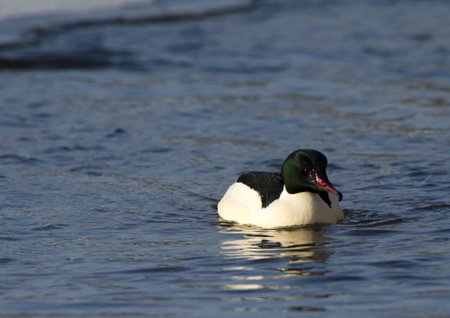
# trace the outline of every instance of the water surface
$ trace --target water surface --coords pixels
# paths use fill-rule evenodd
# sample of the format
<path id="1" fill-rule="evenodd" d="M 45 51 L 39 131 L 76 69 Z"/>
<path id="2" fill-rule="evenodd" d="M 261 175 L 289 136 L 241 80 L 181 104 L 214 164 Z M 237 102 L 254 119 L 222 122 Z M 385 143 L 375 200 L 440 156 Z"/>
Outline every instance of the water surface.
<path id="1" fill-rule="evenodd" d="M 157 1 L 150 16 L 137 18 L 132 8 L 123 20 L 98 11 L 87 20 L 76 14 L 59 22 L 46 21 L 39 32 L 22 33 L 0 48 L 0 245 L 0 315 L 6 317 L 92 317 L 133 316 L 178 317 L 278 316 L 333 317 L 448 317 L 450 313 L 449 233 L 450 86 L 449 7 L 447 1 L 269 1 L 223 1 L 213 7 L 202 1 L 185 9 L 168 0 L 169 14 Z M 240 172 L 248 170 L 277 171 L 285 156 L 297 148 L 315 148 L 325 153 L 330 161 L 328 176 L 344 196 L 345 221 L 337 225 L 307 227 L 285 231 L 267 231 L 219 223 L 214 205 Z"/>

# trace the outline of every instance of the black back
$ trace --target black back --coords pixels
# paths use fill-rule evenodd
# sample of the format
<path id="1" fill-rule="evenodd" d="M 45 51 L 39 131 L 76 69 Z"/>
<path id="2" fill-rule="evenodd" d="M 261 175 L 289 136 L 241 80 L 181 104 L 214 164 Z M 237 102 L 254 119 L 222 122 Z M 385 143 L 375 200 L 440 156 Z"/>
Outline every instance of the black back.
<path id="1" fill-rule="evenodd" d="M 267 207 L 271 203 L 280 197 L 283 190 L 284 183 L 282 177 L 280 173 L 260 172 L 249 172 L 244 174 L 243 174 L 238 178 L 237 182 L 240 182 L 248 186 L 258 192 L 260 195 L 263 207 Z"/>

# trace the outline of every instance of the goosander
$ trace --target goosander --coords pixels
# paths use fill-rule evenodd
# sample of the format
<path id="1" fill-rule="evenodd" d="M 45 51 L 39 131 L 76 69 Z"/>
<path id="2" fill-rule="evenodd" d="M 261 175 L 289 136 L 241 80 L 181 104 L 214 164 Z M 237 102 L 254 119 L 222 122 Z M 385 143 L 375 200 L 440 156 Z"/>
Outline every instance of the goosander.
<path id="1" fill-rule="evenodd" d="M 336 223 L 345 217 L 339 203 L 343 197 L 341 193 L 332 186 L 326 174 L 327 158 L 321 152 L 310 149 L 301 149 L 293 152 L 286 158 L 281 168 L 281 173 L 271 172 L 250 172 L 240 175 L 236 182 L 230 186 L 218 204 L 218 214 L 223 220 L 269 229 L 282 228 L 322 223 Z"/>

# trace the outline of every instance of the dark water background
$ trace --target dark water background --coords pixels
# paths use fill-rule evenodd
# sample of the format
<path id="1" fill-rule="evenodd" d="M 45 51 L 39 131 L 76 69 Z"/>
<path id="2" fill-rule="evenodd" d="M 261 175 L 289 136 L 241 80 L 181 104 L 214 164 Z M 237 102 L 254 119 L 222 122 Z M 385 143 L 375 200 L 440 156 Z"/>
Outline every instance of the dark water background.
<path id="1" fill-rule="evenodd" d="M 156 2 L 150 12 L 135 6 L 118 17 L 99 12 L 88 17 L 79 15 L 7 22 L 11 29 L 26 29 L 0 44 L 0 317 L 227 317 L 231 316 L 292 317 L 450 317 L 450 179 L 450 3 L 446 1 L 364 1 L 262 0 L 252 1 L 183 2 Z M 214 204 L 242 170 L 277 170 L 287 153 L 301 147 L 323 150 L 331 163 L 327 174 L 344 196 L 345 222 L 337 225 L 308 227 L 289 231 L 266 231 L 218 224 Z M 39 27 L 30 27 L 30 21 L 39 21 Z"/>

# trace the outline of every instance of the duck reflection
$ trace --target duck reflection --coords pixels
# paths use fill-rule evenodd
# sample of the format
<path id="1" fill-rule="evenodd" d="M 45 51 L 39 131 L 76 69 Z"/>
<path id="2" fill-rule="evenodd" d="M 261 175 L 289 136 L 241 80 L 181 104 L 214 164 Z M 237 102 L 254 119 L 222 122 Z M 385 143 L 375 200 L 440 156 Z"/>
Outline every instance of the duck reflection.
<path id="1" fill-rule="evenodd" d="M 286 230 L 268 230 L 232 225 L 223 228 L 223 232 L 231 237 L 223 241 L 221 247 L 222 254 L 229 258 L 244 259 L 249 260 L 249 268 L 243 268 L 243 266 L 239 266 L 234 269 L 239 270 L 252 270 L 254 266 L 254 262 L 273 260 L 277 270 L 281 271 L 284 277 L 289 276 L 302 276 L 321 275 L 326 274 L 313 266 L 307 266 L 311 263 L 322 263 L 326 261 L 331 253 L 325 249 L 324 243 L 329 240 L 323 233 L 323 227 L 316 226 L 304 227 Z M 280 269 L 280 259 L 283 265 Z M 232 270 L 235 268 L 227 268 Z"/>

